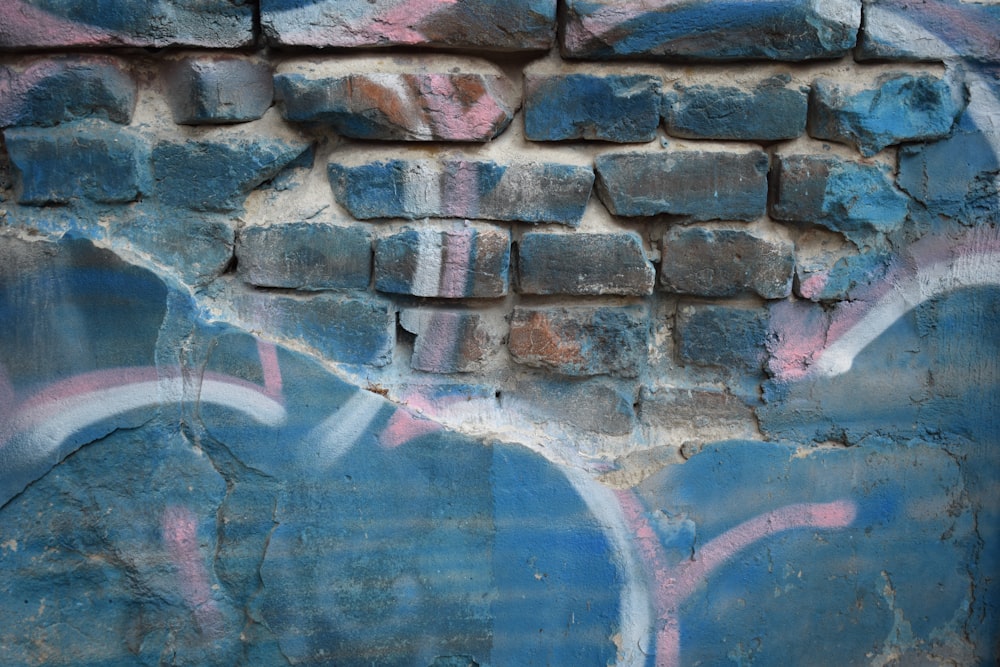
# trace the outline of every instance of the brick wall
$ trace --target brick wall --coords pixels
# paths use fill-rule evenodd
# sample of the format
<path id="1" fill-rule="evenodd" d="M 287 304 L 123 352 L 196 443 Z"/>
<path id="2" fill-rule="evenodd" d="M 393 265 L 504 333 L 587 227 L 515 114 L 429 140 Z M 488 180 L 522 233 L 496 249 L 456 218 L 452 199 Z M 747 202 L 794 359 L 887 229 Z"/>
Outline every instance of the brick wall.
<path id="1" fill-rule="evenodd" d="M 1000 5 L 991 2 L 860 0 L 746 2 L 566 0 L 283 0 L 138 3 L 8 0 L 0 8 L 0 208 L 4 324 L 0 376 L 0 472 L 11 533 L 0 549 L 9 630 L 0 631 L 0 662 L 70 664 L 550 664 L 986 664 L 997 656 L 998 404 L 1000 61 Z M 117 600 L 81 635 L 66 631 L 69 600 L 91 600 L 103 590 Z M 102 520 L 100 508 L 123 509 L 148 492 L 149 508 Z M 56 573 L 68 582 L 65 596 L 38 582 Z M 72 553 L 107 562 L 84 575 Z"/>

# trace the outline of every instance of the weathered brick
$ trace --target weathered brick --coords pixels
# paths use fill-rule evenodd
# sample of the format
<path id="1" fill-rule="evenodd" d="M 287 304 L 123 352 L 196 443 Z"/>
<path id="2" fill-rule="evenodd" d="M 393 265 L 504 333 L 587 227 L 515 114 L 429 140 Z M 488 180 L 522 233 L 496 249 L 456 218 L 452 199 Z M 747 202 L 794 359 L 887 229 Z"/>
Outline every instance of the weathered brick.
<path id="1" fill-rule="evenodd" d="M 846 54 L 854 46 L 861 19 L 861 0 L 827 0 L 820 2 L 801 0 L 782 0 L 763 3 L 750 0 L 738 0 L 721 6 L 711 1 L 649 0 L 565 0 L 562 31 L 564 56 L 575 58 L 601 59 L 642 57 L 647 58 L 709 60 L 763 59 L 789 61 L 836 57 Z"/>
<path id="2" fill-rule="evenodd" d="M 632 142 L 646 142 L 654 139 L 660 122 L 660 78 L 649 75 L 535 74 L 527 73 L 524 80 L 525 92 L 524 111 L 525 137 L 537 141 L 553 141 L 577 139 L 592 139 L 623 143 Z"/>
<path id="3" fill-rule="evenodd" d="M 579 379 L 561 377 L 555 378 L 521 377 L 512 390 L 504 392 L 501 401 L 501 409 L 515 411 L 529 420 L 535 419 L 547 423 L 556 418 L 560 424 L 590 433 L 615 436 L 627 435 L 634 430 L 636 423 L 634 404 L 635 390 L 634 381 L 612 379 L 607 377 Z"/>
<path id="4" fill-rule="evenodd" d="M 564 375 L 583 376 L 606 374 L 624 377 L 636 377 L 646 357 L 649 325 L 646 309 L 637 306 L 619 307 L 601 307 L 577 306 L 570 307 L 532 308 L 516 307 L 513 313 L 508 347 L 514 361 L 521 364 L 548 369 Z"/>
<path id="5" fill-rule="evenodd" d="M 129 123 L 136 103 L 137 84 L 118 59 L 102 56 L 62 56 L 31 62 L 23 67 L 0 67 L 0 128 L 19 125 L 50 126 L 79 119 L 96 118 L 123 124 Z"/>
<path id="6" fill-rule="evenodd" d="M 521 163 L 499 164 L 493 161 L 450 158 L 436 160 L 419 159 L 415 160 L 394 159 L 353 166 L 335 163 L 329 164 L 329 178 L 337 200 L 357 219 L 396 218 L 419 219 L 427 217 L 477 219 L 539 223 L 548 222 L 575 226 L 579 224 L 593 185 L 594 175 L 590 167 L 550 163 Z"/>
<path id="7" fill-rule="evenodd" d="M 776 177 L 776 196 L 770 212 L 775 219 L 818 224 L 849 236 L 858 233 L 883 232 L 892 230 L 904 221 L 908 212 L 908 198 L 894 186 L 888 169 L 882 166 L 858 163 L 827 156 L 811 155 L 780 155 L 777 160 Z"/>
<path id="8" fill-rule="evenodd" d="M 666 291 L 710 297 L 734 296 L 747 292 L 753 292 L 766 299 L 784 298 L 791 293 L 794 245 L 789 242 L 766 238 L 742 229 L 672 228 L 664 235 L 661 256 L 660 287 Z"/>
<path id="9" fill-rule="evenodd" d="M 297 222 L 245 227 L 240 232 L 236 248 L 237 272 L 243 281 L 256 286 L 313 290 L 344 288 L 367 288 L 371 275 L 371 239 L 368 231 L 359 227 L 345 227 L 322 223 Z"/>
<path id="10" fill-rule="evenodd" d="M 137 47 L 200 46 L 212 48 L 236 48 L 250 45 L 253 41 L 254 7 L 252 3 L 229 0 L 158 0 L 154 2 L 136 2 L 132 0 L 104 0 L 100 2 L 82 2 L 78 0 L 6 0 L 0 3 L 0 49 L 133 46 Z"/>
<path id="11" fill-rule="evenodd" d="M 411 367 L 417 370 L 445 374 L 467 372 L 479 370 L 487 359 L 496 352 L 502 337 L 502 331 L 487 320 L 485 316 L 477 311 L 451 310 L 432 308 L 407 308 L 400 313 L 400 323 L 403 328 L 416 336 L 411 359 Z"/>
<path id="12" fill-rule="evenodd" d="M 462 228 L 446 231 L 426 229 L 405 231 L 377 240 L 375 247 L 375 286 L 379 291 L 426 297 L 461 298 L 493 298 L 505 295 L 509 286 L 510 236 L 507 230 Z"/>
<path id="13" fill-rule="evenodd" d="M 810 99 L 809 134 L 815 138 L 835 141 L 855 146 L 863 156 L 869 157 L 888 146 L 906 141 L 931 140 L 946 137 L 964 107 L 964 101 L 957 99 L 947 81 L 930 75 L 914 75 L 903 73 L 881 75 L 874 83 L 874 87 L 857 90 L 822 77 L 814 82 Z"/>
<path id="14" fill-rule="evenodd" d="M 768 332 L 768 315 L 766 310 L 710 305 L 684 306 L 678 313 L 676 326 L 677 350 L 680 360 L 685 364 L 725 368 L 733 371 L 754 372 L 760 371 L 767 356 L 766 339 Z"/>
<path id="15" fill-rule="evenodd" d="M 639 408 L 639 419 L 641 423 L 654 429 L 657 442 L 676 444 L 689 440 L 695 440 L 701 443 L 742 438 L 751 438 L 755 436 L 753 411 L 744 401 L 725 391 L 695 388 L 665 388 L 649 389 L 644 387 L 640 395 Z"/>
<path id="16" fill-rule="evenodd" d="M 410 46 L 508 51 L 547 50 L 554 43 L 557 0 L 511 0 L 501 3 L 490 0 L 390 0 L 374 3 L 364 0 L 317 0 L 305 3 L 286 0 L 261 0 L 261 28 L 266 39 L 272 44 L 323 47 L 367 47 Z"/>
<path id="17" fill-rule="evenodd" d="M 797 86 L 789 87 L 790 76 L 779 75 L 762 81 L 752 89 L 703 84 L 687 86 L 675 84 L 675 93 L 668 94 L 664 110 L 668 134 L 680 137 L 704 139 L 773 141 L 798 137 L 805 131 L 808 105 L 808 89 Z"/>
<path id="18" fill-rule="evenodd" d="M 600 155 L 596 158 L 597 192 L 611 213 L 622 216 L 650 216 L 660 214 L 683 216 L 695 221 L 720 220 L 752 221 L 762 216 L 766 209 L 768 156 L 761 150 L 740 153 L 713 151 L 680 151 L 640 153 L 617 153 Z"/>
<path id="19" fill-rule="evenodd" d="M 527 294 L 605 295 L 647 295 L 652 293 L 654 281 L 654 269 L 647 260 L 638 234 L 629 232 L 616 233 L 560 234 L 525 233 L 518 246 L 518 291 Z"/>
<path id="20" fill-rule="evenodd" d="M 396 331 L 396 310 L 391 302 L 376 297 L 347 295 L 333 292 L 323 292 L 304 297 L 283 293 L 252 291 L 236 295 L 231 302 L 238 316 L 264 331 L 305 344 L 326 358 L 336 362 L 382 367 L 391 363 Z"/>
<path id="21" fill-rule="evenodd" d="M 133 201 L 151 189 L 149 166 L 149 148 L 144 139 L 119 126 L 97 121 L 81 121 L 50 128 L 9 128 L 4 134 L 13 172 L 18 203 L 31 205 L 66 204 L 81 198 L 103 203 L 123 203 Z"/>
<path id="22" fill-rule="evenodd" d="M 991 63 L 1000 62 L 1000 5 L 989 2 L 970 2 L 966 0 L 937 0 L 931 3 L 920 0 L 864 0 L 864 18 L 856 58 L 862 60 L 935 61 L 957 59 Z"/>
<path id="23" fill-rule="evenodd" d="M 800 297 L 814 301 L 830 301 L 847 299 L 855 289 L 867 287 L 884 279 L 890 265 L 890 256 L 882 252 L 866 252 L 859 255 L 841 258 L 828 268 L 818 269 L 806 266 L 797 266 L 797 284 L 796 293 Z"/>
<path id="24" fill-rule="evenodd" d="M 291 144 L 281 140 L 262 138 L 258 139 L 236 138 L 229 141 L 189 141 L 177 143 L 165 141 L 154 146 L 152 155 L 158 198 L 165 204 L 201 211 L 232 211 L 240 208 L 246 196 L 254 188 L 274 176 L 309 148 L 306 143 Z"/>
<path id="25" fill-rule="evenodd" d="M 343 136 L 362 139 L 424 141 L 464 141 L 485 142 L 500 134 L 509 124 L 520 104 L 518 89 L 498 67 L 479 59 L 397 57 L 392 59 L 370 57 L 344 60 L 296 62 L 282 66 L 275 78 L 276 95 L 283 103 L 283 115 L 289 121 L 327 124 Z"/>
<path id="26" fill-rule="evenodd" d="M 175 123 L 192 125 L 243 122 L 260 119 L 273 102 L 273 86 L 270 66 L 263 61 L 226 55 L 212 55 L 183 58 L 171 64 L 168 69 L 168 100 Z"/>

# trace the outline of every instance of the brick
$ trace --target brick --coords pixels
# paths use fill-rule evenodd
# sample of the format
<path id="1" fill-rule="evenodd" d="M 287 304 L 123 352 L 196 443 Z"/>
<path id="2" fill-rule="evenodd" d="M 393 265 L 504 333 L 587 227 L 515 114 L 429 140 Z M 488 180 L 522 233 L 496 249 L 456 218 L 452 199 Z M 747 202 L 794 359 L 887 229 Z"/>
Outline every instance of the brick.
<path id="1" fill-rule="evenodd" d="M 766 238 L 749 231 L 738 229 L 671 228 L 663 237 L 661 257 L 660 286 L 664 291 L 710 297 L 730 297 L 751 291 L 766 299 L 784 298 L 790 295 L 794 262 L 794 246 L 789 242 Z"/>
<path id="2" fill-rule="evenodd" d="M 390 60 L 372 57 L 331 61 L 298 62 L 283 66 L 275 77 L 277 96 L 283 102 L 282 113 L 288 121 L 327 124 L 341 135 L 361 139 L 423 141 L 460 141 L 485 142 L 497 136 L 509 125 L 520 102 L 519 90 L 498 67 L 478 59 L 400 57 Z"/>
<path id="3" fill-rule="evenodd" d="M 252 45 L 254 8 L 252 3 L 229 0 L 158 0 L 154 2 L 136 2 L 132 0 L 105 0 L 101 2 L 81 2 L 77 0 L 6 0 L 0 4 L 0 49 L 87 47 L 119 47 L 124 46 L 162 48 L 172 46 L 199 46 L 213 48 L 236 48 Z"/>
<path id="4" fill-rule="evenodd" d="M 17 202 L 30 205 L 69 204 L 80 198 L 102 203 L 124 203 L 134 201 L 141 195 L 150 191 L 149 148 L 143 139 L 120 126 L 97 121 L 81 121 L 50 128 L 9 128 L 4 134 L 14 177 Z"/>
<path id="5" fill-rule="evenodd" d="M 271 292 L 250 291 L 235 296 L 232 301 L 233 308 L 241 318 L 262 330 L 309 346 L 325 358 L 337 362 L 382 367 L 391 363 L 393 350 L 395 346 L 396 312 L 392 302 L 377 297 L 348 295 L 332 292 L 320 292 L 307 297 Z"/>
<path id="6" fill-rule="evenodd" d="M 894 186 L 888 169 L 882 166 L 848 161 L 833 157 L 813 155 L 778 155 L 776 172 L 776 196 L 770 212 L 773 218 L 780 220 L 817 224 L 850 237 L 859 233 L 886 232 L 895 229 L 906 219 L 908 212 L 908 198 Z"/>
<path id="7" fill-rule="evenodd" d="M 791 78 L 787 75 L 780 75 L 764 80 L 751 89 L 703 84 L 687 86 L 678 83 L 668 98 L 674 101 L 664 108 L 668 133 L 674 136 L 701 139 L 771 141 L 796 138 L 805 132 L 808 103 L 808 89 L 797 86 L 788 87 Z"/>
<path id="8" fill-rule="evenodd" d="M 261 26 L 264 37 L 270 44 L 322 47 L 369 47 L 410 46 L 504 51 L 547 50 L 554 44 L 557 0 L 511 0 L 501 3 L 490 0 L 391 0 L 375 3 L 364 0 L 317 0 L 306 3 L 283 0 L 261 0 Z"/>
<path id="9" fill-rule="evenodd" d="M 802 298 L 814 301 L 836 301 L 848 299 L 855 289 L 866 287 L 884 280 L 890 266 L 891 256 L 882 252 L 866 252 L 859 255 L 841 258 L 828 268 L 818 269 L 803 266 L 797 267 L 797 283 L 796 294 Z"/>
<path id="10" fill-rule="evenodd" d="M 726 391 L 696 388 L 662 388 L 650 389 L 645 387 L 641 391 L 639 405 L 639 421 L 655 430 L 655 436 L 658 442 L 679 444 L 689 440 L 708 442 L 755 437 L 753 410 L 744 401 Z"/>
<path id="11" fill-rule="evenodd" d="M 743 153 L 712 151 L 677 151 L 649 153 L 616 153 L 600 155 L 596 159 L 597 193 L 612 214 L 623 216 L 649 216 L 663 214 L 682 216 L 694 221 L 719 220 L 753 221 L 766 213 L 768 157 L 763 151 L 756 150 Z"/>
<path id="12" fill-rule="evenodd" d="M 599 75 L 583 74 L 551 75 L 525 74 L 524 124 L 526 138 L 537 141 L 554 141 L 578 139 L 599 140 L 623 143 L 632 142 L 647 142 L 655 139 L 660 120 L 661 79 L 648 75 Z"/>
<path id="13" fill-rule="evenodd" d="M 756 59 L 792 61 L 843 56 L 854 46 L 861 19 L 861 0 L 827 0 L 821 3 L 804 0 L 783 0 L 764 3 L 747 0 L 728 2 L 723 8 L 711 1 L 649 0 L 566 0 L 562 29 L 562 51 L 566 57 L 594 59 L 637 58 L 721 61 Z"/>
<path id="14" fill-rule="evenodd" d="M 192 125 L 234 123 L 250 121 L 261 118 L 271 105 L 273 98 L 273 86 L 270 66 L 265 61 L 229 56 L 214 55 L 183 58 L 171 64 L 168 69 L 167 79 L 169 87 L 167 96 L 175 123 Z"/>
<path id="15" fill-rule="evenodd" d="M 400 218 L 412 220 L 426 218 L 459 218 L 538 223 L 544 222 L 578 226 L 593 186 L 594 174 L 590 167 L 551 163 L 519 163 L 501 164 L 486 160 L 443 158 L 439 160 L 421 159 L 412 160 L 396 159 L 351 166 L 333 162 L 329 166 L 329 178 L 337 200 L 357 219 Z"/>
<path id="16" fill-rule="evenodd" d="M 344 227 L 323 223 L 295 222 L 262 226 L 249 226 L 241 229 L 236 249 L 237 273 L 244 282 L 256 286 L 310 290 L 367 288 L 370 282 L 372 254 L 370 233 L 361 227 Z"/>
<path id="17" fill-rule="evenodd" d="M 507 230 L 462 228 L 446 231 L 425 229 L 404 231 L 378 240 L 375 246 L 375 286 L 378 291 L 426 297 L 459 298 L 495 298 L 507 294 L 509 284 L 510 238 Z"/>
<path id="18" fill-rule="evenodd" d="M 760 372 L 767 357 L 766 342 L 768 331 L 768 316 L 766 310 L 711 305 L 685 306 L 678 313 L 675 333 L 677 340 L 677 354 L 684 365 L 718 367 L 735 371 Z"/>
<path id="19" fill-rule="evenodd" d="M 547 423 L 557 419 L 561 425 L 590 433 L 613 436 L 622 436 L 630 434 L 636 426 L 634 381 L 622 381 L 603 377 L 586 379 L 521 377 L 511 391 L 504 392 L 501 401 L 501 409 L 514 411 L 528 419 L 534 419 Z"/>
<path id="20" fill-rule="evenodd" d="M 814 82 L 810 99 L 809 134 L 815 138 L 829 140 L 855 146 L 863 156 L 869 157 L 888 146 L 909 141 L 923 141 L 942 138 L 948 135 L 953 125 L 965 106 L 964 101 L 957 99 L 947 82 L 935 76 L 895 73 L 880 76 L 873 86 L 855 90 L 829 79 L 819 79 Z"/>
<path id="21" fill-rule="evenodd" d="M 646 358 L 649 324 L 647 311 L 639 306 L 618 307 L 600 307 L 578 306 L 572 307 L 532 308 L 516 307 L 513 313 L 508 347 L 512 358 L 516 363 L 547 369 L 563 375 L 575 376 L 608 375 L 624 377 L 636 377 Z"/>
<path id="22" fill-rule="evenodd" d="M 120 60 L 101 56 L 70 56 L 50 58 L 32 62 L 23 67 L 0 67 L 0 128 L 19 125 L 48 126 L 80 119 L 93 118 L 124 124 L 130 123 L 136 101 L 137 85 Z"/>
<path id="23" fill-rule="evenodd" d="M 865 0 L 863 26 L 856 55 L 857 60 L 936 61 L 956 59 L 989 63 L 1000 63 L 1000 5 L 989 2 L 968 2 L 964 0 L 940 0 L 930 3 L 919 0 Z M 906 25 L 917 26 L 917 30 L 905 29 Z"/>
<path id="24" fill-rule="evenodd" d="M 275 139 L 252 139 L 239 138 L 227 141 L 189 141 L 178 143 L 164 141 L 154 146 L 152 155 L 158 198 L 165 204 L 200 211 L 226 212 L 239 209 L 251 190 L 277 174 L 309 148 L 308 144 L 290 143 Z"/>
<path id="25" fill-rule="evenodd" d="M 518 245 L 518 291 L 525 294 L 607 295 L 647 295 L 652 293 L 654 281 L 654 269 L 646 258 L 641 239 L 635 232 L 617 233 L 559 234 L 525 233 Z"/>
<path id="26" fill-rule="evenodd" d="M 403 328 L 416 336 L 410 366 L 416 370 L 444 374 L 460 373 L 480 370 L 485 362 L 498 349 L 503 333 L 488 321 L 481 313 L 473 311 L 420 308 L 408 308 L 400 313 L 400 323 Z"/>

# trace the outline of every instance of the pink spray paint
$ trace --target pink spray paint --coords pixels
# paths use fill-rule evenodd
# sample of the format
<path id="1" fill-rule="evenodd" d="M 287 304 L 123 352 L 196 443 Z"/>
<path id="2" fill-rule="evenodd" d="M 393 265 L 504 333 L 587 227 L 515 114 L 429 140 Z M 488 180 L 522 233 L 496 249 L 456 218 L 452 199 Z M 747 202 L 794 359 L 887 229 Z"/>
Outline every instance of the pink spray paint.
<path id="1" fill-rule="evenodd" d="M 201 634 L 212 637 L 220 636 L 223 631 L 222 616 L 215 601 L 211 596 L 210 576 L 203 560 L 198 542 L 198 519 L 188 508 L 180 506 L 170 506 L 165 509 L 162 519 L 161 530 L 162 538 L 168 554 L 176 569 L 179 587 L 186 604 L 192 610 Z"/>

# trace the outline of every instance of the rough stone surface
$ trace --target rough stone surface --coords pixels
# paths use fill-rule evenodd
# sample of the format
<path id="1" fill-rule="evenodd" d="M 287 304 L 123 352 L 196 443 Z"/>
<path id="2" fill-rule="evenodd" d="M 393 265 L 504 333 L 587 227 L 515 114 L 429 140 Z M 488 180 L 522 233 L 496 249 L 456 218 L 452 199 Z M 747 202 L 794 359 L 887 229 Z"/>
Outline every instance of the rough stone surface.
<path id="1" fill-rule="evenodd" d="M 428 297 L 459 298 L 496 298 L 506 294 L 509 286 L 510 236 L 508 232 L 494 229 L 480 231 L 472 228 L 462 228 L 449 231 L 423 230 L 408 230 L 375 241 L 375 288 L 383 292 Z"/>
<path id="2" fill-rule="evenodd" d="M 821 3 L 798 0 L 785 0 L 764 3 L 742 0 L 728 3 L 723 7 L 709 1 L 681 2 L 674 0 L 566 0 L 562 48 L 564 55 L 571 58 L 603 59 L 644 57 L 649 58 L 725 61 L 740 59 L 760 59 L 794 61 L 842 56 L 854 47 L 861 19 L 861 0 L 831 0 Z"/>
<path id="3" fill-rule="evenodd" d="M 305 63 L 284 66 L 275 77 L 276 96 L 283 102 L 282 114 L 289 121 L 330 125 L 339 135 L 361 139 L 424 141 L 452 141 L 485 142 L 497 136 L 507 127 L 520 103 L 518 90 L 500 69 L 485 61 L 450 59 L 395 58 L 391 60 L 373 58 L 366 60 L 353 59 L 331 64 Z"/>
<path id="4" fill-rule="evenodd" d="M 259 226 L 248 226 L 241 229 L 236 249 L 237 273 L 244 282 L 255 286 L 315 290 L 346 288 L 368 288 L 371 276 L 371 237 L 369 231 L 357 226 L 346 227 L 320 223 L 298 222 Z"/>
<path id="5" fill-rule="evenodd" d="M 648 315 L 644 308 L 632 306 L 619 308 L 575 306 L 568 307 L 535 308 L 517 307 L 513 312 L 509 341 L 509 349 L 513 360 L 521 364 L 547 369 L 568 376 L 586 376 L 606 374 L 623 377 L 636 377 L 645 358 L 648 333 Z"/>
<path id="6" fill-rule="evenodd" d="M 645 295 L 653 293 L 654 269 L 647 259 L 638 233 L 585 234 L 581 233 L 563 234 L 529 233 L 523 235 L 518 245 L 518 291 L 525 294 L 606 295 Z"/>
<path id="7" fill-rule="evenodd" d="M 931 3 L 914 0 L 864 0 L 864 18 L 857 51 L 858 60 L 931 61 L 961 59 L 987 63 L 1000 63 L 1000 6 L 990 2 L 969 2 L 965 0 L 941 0 Z"/>
<path id="8" fill-rule="evenodd" d="M 408 308 L 400 312 L 400 323 L 403 328 L 416 336 L 410 366 L 417 370 L 443 374 L 469 372 L 479 370 L 488 358 L 497 351 L 501 337 L 500 332 L 480 313 L 474 311 L 416 308 Z"/>
<path id="9" fill-rule="evenodd" d="M 790 76 L 779 75 L 763 81 L 751 89 L 706 84 L 692 85 L 675 84 L 675 92 L 666 94 L 664 113 L 668 133 L 674 136 L 701 139 L 772 141 L 796 138 L 805 132 L 808 103 L 808 89 L 801 87 L 789 87 Z"/>
<path id="10" fill-rule="evenodd" d="M 277 174 L 309 148 L 307 144 L 290 144 L 278 139 L 242 137 L 227 141 L 160 142 L 153 148 L 152 158 L 158 198 L 165 204 L 200 211 L 233 211 L 239 209 L 251 190 Z"/>
<path id="11" fill-rule="evenodd" d="M 137 86 L 122 60 L 101 56 L 63 56 L 34 61 L 23 67 L 0 67 L 0 128 L 19 125 L 50 126 L 79 119 L 98 118 L 125 125 L 131 120 L 136 101 Z"/>
<path id="12" fill-rule="evenodd" d="M 265 61 L 229 56 L 199 56 L 180 59 L 170 65 L 167 80 L 169 91 L 168 99 L 175 123 L 192 125 L 235 123 L 260 119 L 273 102 L 273 86 L 270 66 Z"/>
<path id="13" fill-rule="evenodd" d="M 487 160 L 446 158 L 439 160 L 388 160 L 352 166 L 332 162 L 329 166 L 329 177 L 337 200 L 358 219 L 394 218 L 417 219 L 428 217 L 478 219 L 537 223 L 546 222 L 578 226 L 593 186 L 594 174 L 590 168 L 563 164 L 526 162 L 502 164 Z"/>
<path id="14" fill-rule="evenodd" d="M 752 409 L 745 402 L 725 391 L 692 388 L 663 388 L 652 390 L 643 387 L 640 397 L 639 419 L 641 423 L 657 428 L 657 434 L 667 442 L 679 444 L 695 433 L 699 442 L 723 441 L 738 438 L 754 437 L 753 426 L 754 421 Z"/>
<path id="15" fill-rule="evenodd" d="M 504 393 L 501 399 L 501 408 L 523 412 L 526 418 L 550 421 L 553 415 L 558 415 L 561 422 L 582 430 L 610 436 L 621 436 L 630 434 L 636 426 L 634 381 L 613 379 L 604 377 L 579 379 L 562 377 L 555 379 L 529 376 L 519 380 L 512 391 Z"/>
<path id="16" fill-rule="evenodd" d="M 649 216 L 661 214 L 680 216 L 696 221 L 719 220 L 753 221 L 765 213 L 767 197 L 768 156 L 762 151 L 731 153 L 719 151 L 672 151 L 652 153 L 611 153 L 596 157 L 597 193 L 613 215 L 625 216 Z"/>
<path id="17" fill-rule="evenodd" d="M 857 290 L 868 288 L 886 278 L 890 262 L 890 258 L 887 253 L 873 252 L 841 258 L 828 269 L 811 270 L 808 266 L 796 266 L 797 280 L 796 295 L 814 301 L 839 301 L 849 299 Z"/>
<path id="18" fill-rule="evenodd" d="M 253 40 L 253 6 L 248 3 L 225 0 L 205 0 L 193 3 L 182 0 L 159 0 L 155 2 L 133 2 L 129 0 L 111 0 L 95 3 L 72 0 L 8 0 L 0 5 L 0 49 L 87 47 L 119 47 L 124 46 L 160 48 L 172 46 L 199 46 L 215 48 L 235 48 L 249 46 Z"/>
<path id="19" fill-rule="evenodd" d="M 821 78 L 814 82 L 810 100 L 809 132 L 812 137 L 853 145 L 866 157 L 874 155 L 887 146 L 909 141 L 925 141 L 943 138 L 948 135 L 964 107 L 964 101 L 957 99 L 948 82 L 935 76 L 896 73 L 880 76 L 873 87 L 855 91 L 830 79 Z"/>
<path id="20" fill-rule="evenodd" d="M 679 312 L 676 331 L 678 355 L 683 364 L 719 367 L 735 371 L 760 371 L 767 356 L 765 344 L 768 332 L 768 314 L 766 310 L 710 305 L 684 306 Z"/>
<path id="21" fill-rule="evenodd" d="M 133 201 L 150 190 L 149 147 L 144 139 L 120 126 L 99 121 L 81 121 L 52 128 L 11 128 L 3 132 L 11 163 L 18 203 L 36 205 L 76 203 L 80 198 L 101 203 L 124 203 Z"/>
<path id="22" fill-rule="evenodd" d="M 663 238 L 661 257 L 660 288 L 666 291 L 710 297 L 735 296 L 745 292 L 752 292 L 766 299 L 785 298 L 791 293 L 794 259 L 793 244 L 764 237 L 746 230 L 731 229 L 671 228 Z"/>
<path id="23" fill-rule="evenodd" d="M 611 141 L 620 143 L 652 141 L 660 122 L 660 79 L 650 75 L 606 75 L 576 74 L 554 75 L 526 73 L 524 81 L 525 92 L 524 113 L 525 137 L 535 141 L 554 141 L 580 139 Z"/>
<path id="24" fill-rule="evenodd" d="M 820 155 L 778 155 L 776 172 L 776 194 L 770 213 L 776 219 L 821 225 L 851 238 L 865 233 L 891 231 L 905 221 L 908 211 L 908 198 L 893 183 L 888 169 L 877 165 L 859 163 Z"/>
<path id="25" fill-rule="evenodd" d="M 292 2 L 288 0 L 261 0 L 261 29 L 268 42 L 277 45 L 327 47 L 372 47 L 405 46 L 455 48 L 504 51 L 544 50 L 554 44 L 557 0 L 512 0 L 501 3 L 489 0 L 391 0 L 374 4 L 364 0 L 318 0 L 311 2 Z"/>

